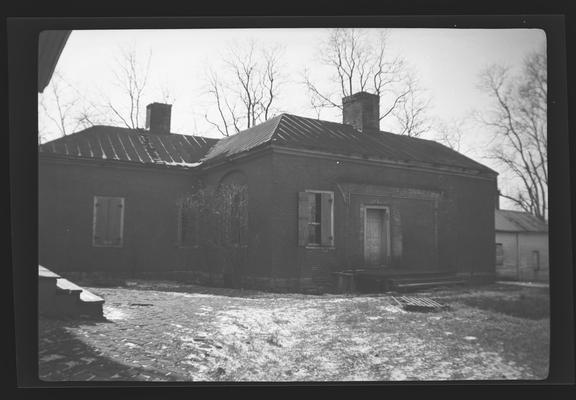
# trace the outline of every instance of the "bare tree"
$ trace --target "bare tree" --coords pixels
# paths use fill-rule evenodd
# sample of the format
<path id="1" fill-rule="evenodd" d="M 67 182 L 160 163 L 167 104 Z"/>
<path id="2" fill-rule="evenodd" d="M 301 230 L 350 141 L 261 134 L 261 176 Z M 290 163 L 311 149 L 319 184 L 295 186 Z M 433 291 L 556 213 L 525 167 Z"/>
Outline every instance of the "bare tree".
<path id="1" fill-rule="evenodd" d="M 75 108 L 81 99 L 76 95 L 60 71 L 57 70 L 53 75 L 48 90 L 39 96 L 39 102 L 41 115 L 52 122 L 52 128 L 55 128 L 59 136 L 65 136 L 75 129 L 77 122 L 73 114 Z M 47 132 L 41 132 L 39 136 L 48 136 Z"/>
<path id="2" fill-rule="evenodd" d="M 138 129 L 142 127 L 145 107 L 145 97 L 149 90 L 148 85 L 149 72 L 152 55 L 150 51 L 144 58 L 136 52 L 135 47 L 121 49 L 113 70 L 114 79 L 112 83 L 119 88 L 120 97 L 113 99 L 101 90 L 80 90 L 66 79 L 61 72 L 56 71 L 49 87 L 39 97 L 39 142 L 55 136 L 46 130 L 51 129 L 57 131 L 57 135 L 62 136 L 99 124 L 119 124 L 131 129 Z M 174 103 L 175 97 L 165 83 L 158 85 L 156 92 L 161 100 L 170 104 Z"/>
<path id="3" fill-rule="evenodd" d="M 427 115 L 431 100 L 420 86 L 417 80 L 413 75 L 409 75 L 405 84 L 405 91 L 406 95 L 398 98 L 390 112 L 390 116 L 395 119 L 399 129 L 397 133 L 413 137 L 420 137 L 431 129 L 431 122 Z"/>
<path id="4" fill-rule="evenodd" d="M 147 84 L 152 54 L 150 51 L 144 61 L 139 57 L 134 47 L 121 49 L 121 53 L 116 63 L 116 68 L 113 72 L 115 77 L 115 83 L 120 89 L 126 100 L 119 103 L 108 99 L 105 106 L 112 112 L 116 120 L 130 129 L 137 129 L 141 127 L 142 121 L 143 98 Z"/>
<path id="5" fill-rule="evenodd" d="M 267 48 L 259 46 L 255 41 L 251 41 L 245 46 L 239 46 L 231 48 L 228 55 L 224 57 L 224 74 L 218 74 L 214 68 L 209 68 L 206 75 L 207 87 L 206 91 L 211 98 L 213 106 L 212 111 L 205 113 L 205 119 L 223 135 L 228 136 L 251 127 L 272 117 L 277 110 L 275 106 L 282 81 L 280 70 L 282 51 L 281 47 L 273 47 Z"/>
<path id="6" fill-rule="evenodd" d="M 39 95 L 39 142 L 41 143 L 56 136 L 64 136 L 72 133 L 78 130 L 87 128 L 95 124 L 100 123 L 101 119 L 99 108 L 91 101 L 86 93 L 78 89 L 74 84 L 69 81 L 60 70 L 56 70 L 49 85 L 43 93 Z"/>
<path id="7" fill-rule="evenodd" d="M 466 132 L 471 130 L 471 124 L 473 120 L 474 113 L 472 112 L 460 118 L 452 118 L 447 120 L 438 118 L 433 121 L 431 130 L 433 133 L 431 139 L 436 141 L 456 151 L 464 153 L 470 153 L 469 149 L 464 146 L 466 141 L 464 140 L 466 136 Z"/>
<path id="8" fill-rule="evenodd" d="M 547 219 L 548 205 L 547 127 L 547 81 L 546 54 L 544 48 L 530 54 L 525 58 L 522 71 L 514 76 L 508 68 L 496 65 L 488 68 L 481 74 L 480 86 L 492 99 L 492 109 L 482 118 L 482 122 L 494 132 L 496 141 L 490 152 L 490 157 L 494 159 L 516 178 L 518 184 L 501 194 L 525 211 L 543 219 Z"/>
<path id="9" fill-rule="evenodd" d="M 366 29 L 350 29 L 336 28 L 331 31 L 329 37 L 320 50 L 320 61 L 333 72 L 330 84 L 322 88 L 317 80 L 311 77 L 309 69 L 304 71 L 303 83 L 309 92 L 312 107 L 319 117 L 321 109 L 342 108 L 341 99 L 360 91 L 368 91 L 380 96 L 380 119 L 395 123 L 403 135 L 418 136 L 427 129 L 427 110 L 430 102 L 424 90 L 420 88 L 413 74 L 408 69 L 406 61 L 400 57 L 390 57 L 388 49 L 388 31 L 380 30 L 376 38 L 372 37 Z"/>

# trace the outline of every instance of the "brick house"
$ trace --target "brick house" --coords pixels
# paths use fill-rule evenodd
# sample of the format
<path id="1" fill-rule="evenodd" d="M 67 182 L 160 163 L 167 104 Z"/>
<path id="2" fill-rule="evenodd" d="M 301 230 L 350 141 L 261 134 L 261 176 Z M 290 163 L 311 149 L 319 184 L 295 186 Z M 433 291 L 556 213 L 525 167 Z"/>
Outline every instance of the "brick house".
<path id="1" fill-rule="evenodd" d="M 39 146 L 39 207 L 40 263 L 60 273 L 100 271 L 110 274 L 178 273 L 202 282 L 277 289 L 334 288 L 338 274 L 346 272 L 382 277 L 440 273 L 491 280 L 495 277 L 494 220 L 498 173 L 438 143 L 379 131 L 379 97 L 362 91 L 343 99 L 343 124 L 283 114 L 232 136 L 218 140 L 170 133 L 170 105 L 155 103 L 147 107 L 147 130 L 134 130 L 98 125 Z M 234 233 L 232 262 L 225 262 L 222 251 L 208 251 L 201 240 L 213 226 L 200 224 L 202 213 L 183 212 L 195 205 L 182 200 L 205 188 L 229 187 L 241 188 L 243 226 L 224 230 Z"/>
<path id="2" fill-rule="evenodd" d="M 499 278 L 526 281 L 549 281 L 548 241 L 548 226 L 546 222 L 526 212 L 498 209 L 495 213 L 496 251 L 496 273 Z"/>

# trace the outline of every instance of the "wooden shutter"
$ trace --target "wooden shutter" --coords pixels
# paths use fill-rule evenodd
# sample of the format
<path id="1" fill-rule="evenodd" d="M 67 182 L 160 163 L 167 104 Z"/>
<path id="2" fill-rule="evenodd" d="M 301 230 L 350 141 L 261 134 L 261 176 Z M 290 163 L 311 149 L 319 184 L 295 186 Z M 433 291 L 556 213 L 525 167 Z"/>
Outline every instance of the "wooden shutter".
<path id="1" fill-rule="evenodd" d="M 123 239 L 123 226 L 124 204 L 124 198 L 111 197 L 109 198 L 108 211 L 108 244 L 115 246 L 121 246 Z"/>
<path id="2" fill-rule="evenodd" d="M 333 193 L 321 193 L 321 246 L 333 246 L 333 230 L 332 226 L 333 206 Z"/>
<path id="3" fill-rule="evenodd" d="M 397 261 L 402 258 L 403 250 L 403 240 L 402 227 L 401 216 L 398 208 L 395 207 L 391 209 L 390 221 L 391 227 L 390 226 L 391 234 L 391 249 L 392 255 Z"/>
<path id="4" fill-rule="evenodd" d="M 93 229 L 93 245 L 105 245 L 108 239 L 107 231 L 108 209 L 108 198 L 95 196 L 94 199 Z"/>
<path id="5" fill-rule="evenodd" d="M 314 193 L 304 192 L 299 192 L 298 215 L 298 246 L 306 246 L 308 243 L 308 225 L 310 221 L 310 209 L 311 205 L 315 198 Z"/>

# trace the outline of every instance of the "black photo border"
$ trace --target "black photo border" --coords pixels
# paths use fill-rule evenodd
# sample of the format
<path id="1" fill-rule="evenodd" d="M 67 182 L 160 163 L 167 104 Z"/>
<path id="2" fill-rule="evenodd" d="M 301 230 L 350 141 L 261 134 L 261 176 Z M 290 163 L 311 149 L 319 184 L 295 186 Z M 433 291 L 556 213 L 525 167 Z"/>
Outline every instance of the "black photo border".
<path id="1" fill-rule="evenodd" d="M 14 333 L 8 336 L 11 361 L 15 367 L 14 379 L 16 386 L 22 388 L 45 387 L 158 387 L 227 387 L 231 384 L 215 384 L 136 382 L 123 383 L 119 382 L 43 382 L 38 379 L 37 295 L 38 233 L 37 224 L 38 210 L 37 109 L 37 46 L 39 33 L 44 30 L 109 29 L 144 29 L 325 27 L 344 26 L 422 28 L 542 28 L 547 34 L 549 94 L 548 123 L 549 140 L 550 200 L 549 224 L 550 232 L 550 266 L 551 333 L 550 372 L 548 379 L 543 381 L 403 382 L 361 383 L 361 387 L 373 389 L 404 387 L 421 388 L 456 386 L 467 389 L 471 386 L 537 386 L 574 385 L 574 287 L 572 241 L 573 234 L 572 225 L 573 212 L 570 189 L 575 184 L 569 172 L 575 169 L 574 160 L 570 158 L 569 149 L 574 150 L 574 142 L 569 140 L 568 127 L 568 103 L 566 29 L 564 16 L 532 14 L 494 15 L 450 15 L 450 12 L 406 13 L 398 15 L 367 16 L 362 10 L 329 16 L 254 16 L 223 17 L 219 16 L 185 17 L 158 16 L 155 11 L 148 9 L 152 16 L 128 17 L 130 10 L 126 10 L 123 16 L 101 13 L 101 17 L 92 17 L 77 9 L 74 17 L 10 18 L 6 20 L 8 73 L 5 87 L 8 99 L 7 116 L 9 136 L 9 179 L 10 245 L 7 281 L 13 283 L 5 292 L 6 315 L 14 321 Z M 351 382 L 337 383 L 318 383 L 273 384 L 284 389 L 294 386 L 327 386 L 338 390 L 359 385 Z M 238 383 L 233 388 L 259 385 Z"/>

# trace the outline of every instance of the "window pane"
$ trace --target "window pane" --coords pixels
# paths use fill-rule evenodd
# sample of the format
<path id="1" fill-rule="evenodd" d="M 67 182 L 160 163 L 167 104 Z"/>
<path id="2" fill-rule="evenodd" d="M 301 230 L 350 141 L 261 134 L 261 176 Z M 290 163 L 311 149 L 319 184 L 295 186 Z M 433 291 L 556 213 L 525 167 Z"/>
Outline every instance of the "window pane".
<path id="1" fill-rule="evenodd" d="M 503 265 L 503 260 L 504 256 L 503 252 L 503 248 L 502 244 L 496 244 L 496 265 Z"/>
<path id="2" fill-rule="evenodd" d="M 314 223 L 310 223 L 308 226 L 308 243 L 311 244 L 320 244 L 320 224 Z"/>
<path id="3" fill-rule="evenodd" d="M 533 261 L 533 266 L 537 271 L 540 267 L 540 255 L 539 251 L 533 251 L 532 255 Z"/>
<path id="4" fill-rule="evenodd" d="M 309 221 L 312 222 L 317 222 L 317 194 L 313 194 L 312 200 L 309 204 Z"/>

